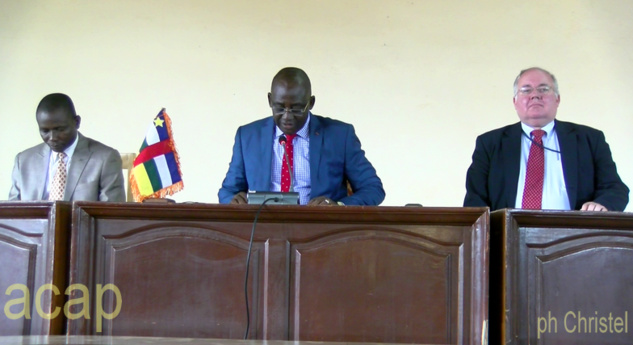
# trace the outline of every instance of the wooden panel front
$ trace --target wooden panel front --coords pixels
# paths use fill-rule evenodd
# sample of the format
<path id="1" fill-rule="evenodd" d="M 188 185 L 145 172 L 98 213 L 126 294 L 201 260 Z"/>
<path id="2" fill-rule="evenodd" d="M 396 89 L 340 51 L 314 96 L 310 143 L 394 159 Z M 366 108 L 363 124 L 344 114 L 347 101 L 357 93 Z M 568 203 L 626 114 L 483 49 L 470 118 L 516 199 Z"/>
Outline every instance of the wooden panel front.
<path id="1" fill-rule="evenodd" d="M 317 345 L 314 342 L 298 342 L 262 340 L 244 340 L 222 339 L 197 338 L 151 337 L 128 337 L 106 336 L 96 336 L 22 336 L 0 337 L 0 345 L 30 344 L 45 345 L 85 345 L 90 344 L 99 345 L 103 344 L 112 345 L 137 345 L 141 344 L 146 345 L 208 345 Z M 349 343 L 335 342 L 323 342 L 318 345 L 350 345 Z M 377 343 L 365 343 L 362 345 L 376 345 Z M 385 345 L 389 345 L 389 343 L 379 343 Z"/>
<path id="2" fill-rule="evenodd" d="M 501 219 L 507 224 L 502 234 L 505 244 L 505 297 L 503 301 L 506 312 L 505 339 L 514 344 L 557 344 L 562 342 L 573 344 L 631 344 L 633 329 L 633 269 L 633 216 L 621 213 L 539 212 L 523 212 L 512 210 L 493 215 L 495 229 Z"/>
<path id="3" fill-rule="evenodd" d="M 248 286 L 251 322 L 250 338 L 271 339 L 469 344 L 481 340 L 482 327 L 487 314 L 487 290 L 486 281 L 488 217 L 487 209 L 434 209 L 418 208 L 265 206 L 255 231 Z M 246 253 L 257 206 L 112 204 L 76 203 L 74 213 L 72 248 L 71 282 L 88 286 L 93 307 L 90 319 L 69 320 L 69 334 L 97 334 L 97 287 L 112 283 L 120 290 L 122 303 L 119 315 L 112 319 L 102 318 L 102 335 L 123 335 L 243 338 L 246 326 L 244 280 Z M 119 302 L 113 293 L 106 292 L 102 302 L 104 313 L 112 313 Z M 78 292 L 71 299 L 82 295 Z"/>
<path id="4" fill-rule="evenodd" d="M 70 226 L 70 204 L 62 202 L 53 203 L 13 202 L 1 202 L 0 207 L 0 278 L 0 304 L 2 311 L 0 318 L 0 335 L 49 335 L 62 334 L 64 322 L 63 305 L 66 285 L 65 281 L 68 257 L 66 248 Z M 55 287 L 59 292 L 56 296 L 53 292 Z M 57 310 L 58 314 L 52 314 Z"/>
<path id="5" fill-rule="evenodd" d="M 94 219 L 79 211 L 77 221 L 90 227 L 79 230 L 82 234 L 73 237 L 73 256 L 71 268 L 77 275 L 71 275 L 71 283 L 89 287 L 93 319 L 98 317 L 97 284 L 101 284 L 103 293 L 102 312 L 109 314 L 115 312 L 118 303 L 122 308 L 120 314 L 110 320 L 102 316 L 102 332 L 97 331 L 95 322 L 81 318 L 68 330 L 73 334 L 98 334 L 150 336 L 228 338 L 243 338 L 246 315 L 243 292 L 245 260 L 248 244 L 246 240 L 219 231 L 213 225 L 194 222 L 142 221 L 127 219 Z M 251 322 L 256 325 L 259 314 L 257 299 L 253 300 L 252 291 L 260 291 L 258 278 L 261 246 L 257 244 L 253 252 L 249 282 L 251 309 Z M 117 300 L 116 295 L 103 289 L 108 284 L 114 284 L 121 294 L 121 300 Z M 79 305 L 72 311 L 79 312 L 84 305 Z M 83 294 L 77 293 L 71 298 L 79 298 Z"/>
<path id="6" fill-rule="evenodd" d="M 465 292 L 468 301 L 470 291 L 465 288 L 464 274 L 460 275 L 460 267 L 470 266 L 470 262 L 464 263 L 464 257 L 470 257 L 470 250 L 463 254 L 464 232 L 459 229 L 446 229 L 443 234 L 443 243 L 437 239 L 399 233 L 393 229 L 351 229 L 327 236 L 316 238 L 309 242 L 292 246 L 293 278 L 291 282 L 291 316 L 292 326 L 291 339 L 305 339 L 325 341 L 384 342 L 419 342 L 424 333 L 424 342 L 437 343 L 455 343 L 463 330 L 453 326 L 460 325 L 458 311 L 459 292 Z"/>
<path id="7" fill-rule="evenodd" d="M 117 234 L 104 234 L 103 241 L 97 243 L 96 252 L 105 254 L 103 277 L 109 277 L 120 290 L 125 292 L 126 313 L 114 318 L 111 326 L 114 334 L 126 334 L 159 336 L 241 338 L 244 334 L 239 331 L 245 319 L 244 297 L 239 292 L 244 283 L 244 275 L 242 271 L 249 242 L 208 228 L 184 227 L 174 224 L 159 224 L 138 230 Z M 258 250 L 251 263 L 252 272 L 259 272 Z M 257 321 L 257 302 L 251 295 L 253 322 Z M 250 276 L 251 291 L 259 291 L 257 277 Z M 111 306 L 106 312 L 113 312 Z M 120 229 L 124 229 L 125 225 L 121 224 Z M 103 258 L 97 257 L 97 263 Z"/>

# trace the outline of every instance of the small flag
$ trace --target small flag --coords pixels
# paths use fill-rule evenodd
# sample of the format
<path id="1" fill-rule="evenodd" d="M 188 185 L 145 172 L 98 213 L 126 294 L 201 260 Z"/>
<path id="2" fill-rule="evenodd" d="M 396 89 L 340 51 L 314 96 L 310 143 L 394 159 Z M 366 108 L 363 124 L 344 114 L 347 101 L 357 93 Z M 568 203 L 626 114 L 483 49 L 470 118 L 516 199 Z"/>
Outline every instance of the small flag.
<path id="1" fill-rule="evenodd" d="M 163 108 L 155 118 L 149 127 L 138 155 L 134 162 L 129 182 L 135 201 L 140 202 L 146 199 L 153 198 L 163 198 L 168 195 L 172 195 L 177 192 L 183 189 L 182 174 L 180 168 L 179 158 L 172 135 L 171 121 L 164 108 Z"/>

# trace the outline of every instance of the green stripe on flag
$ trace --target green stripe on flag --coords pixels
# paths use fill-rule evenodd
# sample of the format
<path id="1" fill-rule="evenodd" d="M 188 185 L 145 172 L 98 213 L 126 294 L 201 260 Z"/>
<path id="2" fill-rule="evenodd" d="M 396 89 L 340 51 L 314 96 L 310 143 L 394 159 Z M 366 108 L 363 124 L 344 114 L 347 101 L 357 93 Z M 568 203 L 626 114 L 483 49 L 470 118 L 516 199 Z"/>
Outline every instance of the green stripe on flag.
<path id="1" fill-rule="evenodd" d="M 155 192 L 163 188 L 160 176 L 156 165 L 153 158 L 144 163 L 148 176 L 153 188 L 154 192 Z"/>
<path id="2" fill-rule="evenodd" d="M 133 174 L 137 184 L 140 195 L 150 195 L 154 193 L 153 188 L 143 164 L 139 164 L 133 168 Z"/>

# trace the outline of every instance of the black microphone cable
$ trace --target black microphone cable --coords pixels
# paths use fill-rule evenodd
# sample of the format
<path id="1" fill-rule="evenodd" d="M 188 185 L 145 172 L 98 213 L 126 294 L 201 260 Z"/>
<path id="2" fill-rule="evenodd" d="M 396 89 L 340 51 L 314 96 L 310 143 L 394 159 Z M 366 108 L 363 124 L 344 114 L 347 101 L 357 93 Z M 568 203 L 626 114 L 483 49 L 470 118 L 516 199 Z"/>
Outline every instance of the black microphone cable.
<path id="1" fill-rule="evenodd" d="M 265 200 L 258 209 L 256 213 L 252 228 L 247 254 L 246 265 L 246 269 L 244 281 L 244 289 L 246 309 L 246 315 L 247 321 L 245 334 L 243 339 L 247 339 L 250 327 L 250 317 L 248 295 L 248 280 L 250 261 L 255 229 L 259 215 L 265 204 L 270 201 L 278 202 L 281 200 L 276 197 L 274 198 L 269 198 Z"/>

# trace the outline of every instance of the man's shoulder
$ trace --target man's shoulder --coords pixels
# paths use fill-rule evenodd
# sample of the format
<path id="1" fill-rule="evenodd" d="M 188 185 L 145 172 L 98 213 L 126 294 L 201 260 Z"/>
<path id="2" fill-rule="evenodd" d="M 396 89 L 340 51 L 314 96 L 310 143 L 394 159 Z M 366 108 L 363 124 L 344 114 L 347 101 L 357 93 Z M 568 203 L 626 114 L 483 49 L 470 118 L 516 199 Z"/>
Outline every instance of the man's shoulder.
<path id="1" fill-rule="evenodd" d="M 34 146 L 28 148 L 18 153 L 18 156 L 30 156 L 32 155 L 41 153 L 45 151 L 47 147 L 46 143 L 41 143 Z"/>
<path id="2" fill-rule="evenodd" d="M 512 124 L 497 128 L 486 132 L 480 135 L 479 134 L 479 138 L 486 140 L 492 140 L 501 138 L 502 136 L 506 135 L 511 132 L 520 129 L 520 122 L 517 122 Z"/>
<path id="3" fill-rule="evenodd" d="M 80 136 L 78 140 L 81 142 L 77 144 L 79 149 L 82 140 L 86 141 L 86 146 L 90 151 L 95 152 L 113 153 L 112 152 L 119 154 L 118 150 L 101 142 L 96 140 L 89 137 L 84 136 L 80 134 Z"/>
<path id="4" fill-rule="evenodd" d="M 320 125 L 324 127 L 352 127 L 352 125 L 348 123 L 341 121 L 342 120 L 332 119 L 332 118 L 314 114 L 312 114 L 314 120 Z"/>
<path id="5" fill-rule="evenodd" d="M 239 129 L 251 130 L 252 129 L 258 129 L 270 124 L 272 121 L 272 117 L 265 117 L 246 124 L 240 126 Z"/>
<path id="6" fill-rule="evenodd" d="M 311 119 L 310 130 L 311 135 L 320 132 L 328 137 L 343 138 L 347 138 L 350 134 L 355 132 L 353 125 L 345 122 L 327 117 L 312 114 L 313 118 Z"/>
<path id="7" fill-rule="evenodd" d="M 602 131 L 598 129 L 585 125 L 575 123 L 571 122 L 563 121 L 556 120 L 556 125 L 557 131 L 565 131 L 570 132 L 575 131 L 575 132 L 587 135 L 602 135 Z"/>
<path id="8" fill-rule="evenodd" d="M 352 125 L 348 123 L 342 121 L 319 115 L 311 114 L 311 122 L 315 123 L 320 126 L 325 127 L 351 127 Z M 247 130 L 253 129 L 257 129 L 261 128 L 265 126 L 272 125 L 273 123 L 272 117 L 265 117 L 246 124 L 240 126 L 239 128 Z"/>

